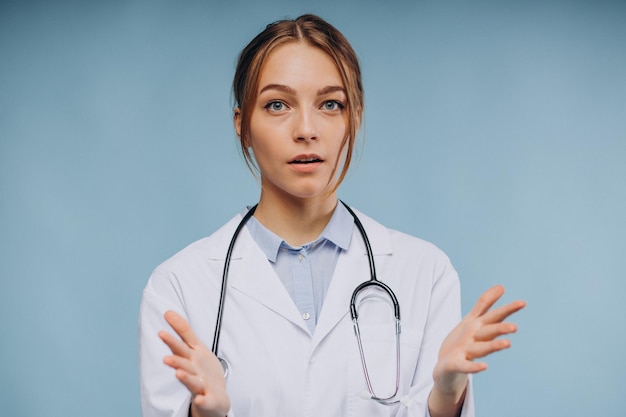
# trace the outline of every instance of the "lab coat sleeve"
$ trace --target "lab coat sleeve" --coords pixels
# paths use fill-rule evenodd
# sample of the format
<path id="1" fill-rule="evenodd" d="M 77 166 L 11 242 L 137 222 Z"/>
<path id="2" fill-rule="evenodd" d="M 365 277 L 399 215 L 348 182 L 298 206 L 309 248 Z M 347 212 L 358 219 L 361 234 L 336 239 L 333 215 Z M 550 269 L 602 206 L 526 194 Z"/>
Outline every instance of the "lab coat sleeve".
<path id="1" fill-rule="evenodd" d="M 164 330 L 174 333 L 164 318 L 164 313 L 169 310 L 176 311 L 188 320 L 187 313 L 182 290 L 175 274 L 157 268 L 151 277 L 144 291 L 140 309 L 139 326 L 139 352 L 140 386 L 142 412 L 144 417 L 188 417 L 191 397 L 188 390 L 175 376 L 175 371 L 163 363 L 163 358 L 172 352 L 158 336 L 159 331 Z M 227 416 L 235 417 L 231 409 Z"/>
<path id="2" fill-rule="evenodd" d="M 163 358 L 172 352 L 158 336 L 160 330 L 173 331 L 163 317 L 166 310 L 173 310 L 186 317 L 186 313 L 178 289 L 166 272 L 157 269 L 151 277 L 144 291 L 140 309 L 139 324 L 139 354 L 140 388 L 142 411 L 144 417 L 187 417 L 190 401 L 190 392 L 176 379 L 174 370 L 163 363 Z"/>
<path id="3" fill-rule="evenodd" d="M 461 318 L 460 285 L 457 273 L 446 256 L 440 252 L 434 268 L 428 313 L 417 367 L 410 395 L 414 404 L 408 408 L 407 415 L 411 417 L 424 416 L 429 417 L 427 401 L 433 384 L 432 372 L 437 361 L 440 347 L 447 334 L 458 324 Z M 474 417 L 474 406 L 471 377 L 470 378 L 461 417 Z M 426 410 L 419 412 L 413 410 Z"/>

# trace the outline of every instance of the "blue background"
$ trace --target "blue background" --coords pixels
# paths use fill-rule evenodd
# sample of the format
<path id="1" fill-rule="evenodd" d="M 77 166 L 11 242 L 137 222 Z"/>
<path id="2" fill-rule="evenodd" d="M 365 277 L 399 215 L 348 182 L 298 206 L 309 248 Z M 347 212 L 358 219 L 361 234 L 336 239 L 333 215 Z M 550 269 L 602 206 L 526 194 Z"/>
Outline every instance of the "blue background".
<path id="1" fill-rule="evenodd" d="M 363 65 L 367 110 L 359 155 L 339 196 L 385 224 L 432 241 L 447 252 L 461 275 L 465 313 L 483 290 L 499 282 L 507 287 L 506 301 L 525 298 L 529 307 L 515 318 L 521 330 L 512 337 L 513 349 L 489 358 L 490 371 L 475 377 L 477 409 L 480 416 L 622 416 L 626 407 L 626 343 L 624 294 L 626 289 L 626 1 L 485 1 L 442 2 L 304 1 L 259 2 L 161 1 L 68 2 L 0 2 L 0 393 L 2 416 L 139 416 L 136 327 L 141 292 L 153 267 L 190 242 L 206 235 L 258 197 L 258 186 L 239 156 L 231 120 L 230 83 L 238 51 L 271 20 L 316 12 L 344 31 L 359 54 Z"/>

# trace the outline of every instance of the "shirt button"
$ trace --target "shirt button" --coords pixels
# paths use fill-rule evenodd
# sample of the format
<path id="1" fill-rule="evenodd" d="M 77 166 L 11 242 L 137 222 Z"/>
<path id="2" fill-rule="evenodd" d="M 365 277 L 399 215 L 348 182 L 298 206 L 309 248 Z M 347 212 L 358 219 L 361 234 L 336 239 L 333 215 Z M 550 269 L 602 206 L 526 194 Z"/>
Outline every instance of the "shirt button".
<path id="1" fill-rule="evenodd" d="M 311 316 L 308 312 L 305 312 L 302 316 L 304 320 L 309 320 Z"/>
<path id="2" fill-rule="evenodd" d="M 305 258 L 304 255 L 300 254 L 299 254 L 297 258 L 299 262 L 302 262 L 304 259 Z"/>

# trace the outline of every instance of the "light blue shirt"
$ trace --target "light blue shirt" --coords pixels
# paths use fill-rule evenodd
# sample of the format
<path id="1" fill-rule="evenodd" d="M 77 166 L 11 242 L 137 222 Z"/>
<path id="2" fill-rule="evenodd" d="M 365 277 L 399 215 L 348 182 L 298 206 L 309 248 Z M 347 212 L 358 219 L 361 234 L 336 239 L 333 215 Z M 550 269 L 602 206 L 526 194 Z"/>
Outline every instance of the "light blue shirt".
<path id="1" fill-rule="evenodd" d="M 343 205 L 339 202 L 328 223 L 318 238 L 314 241 L 298 247 L 294 247 L 285 242 L 282 238 L 266 228 L 253 217 L 248 222 L 246 226 L 255 241 L 266 255 L 270 263 L 287 290 L 312 334 L 315 328 L 339 255 L 342 250 L 347 250 L 351 240 L 354 223 L 353 217 Z"/>

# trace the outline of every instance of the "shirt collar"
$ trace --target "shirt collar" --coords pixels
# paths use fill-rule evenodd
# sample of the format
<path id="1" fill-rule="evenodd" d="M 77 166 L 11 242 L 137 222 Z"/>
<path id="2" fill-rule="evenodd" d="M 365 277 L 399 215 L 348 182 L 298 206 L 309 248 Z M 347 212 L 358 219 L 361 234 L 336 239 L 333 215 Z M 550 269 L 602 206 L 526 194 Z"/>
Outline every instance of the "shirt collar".
<path id="1" fill-rule="evenodd" d="M 323 230 L 319 238 L 325 238 L 343 250 L 347 250 L 351 240 L 354 224 L 354 220 L 352 216 L 341 202 L 338 202 L 335 210 L 324 230 Z"/>
<path id="2" fill-rule="evenodd" d="M 354 222 L 353 218 L 342 203 L 339 201 L 328 223 L 318 238 L 314 241 L 302 246 L 312 246 L 323 240 L 327 240 L 343 250 L 347 250 L 351 240 Z M 246 225 L 254 240 L 263 251 L 270 262 L 275 262 L 280 248 L 283 243 L 290 247 L 282 238 L 268 229 L 259 222 L 253 216 L 249 220 Z"/>

